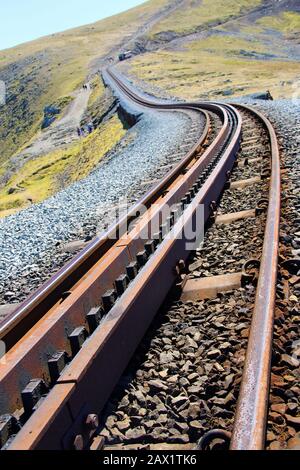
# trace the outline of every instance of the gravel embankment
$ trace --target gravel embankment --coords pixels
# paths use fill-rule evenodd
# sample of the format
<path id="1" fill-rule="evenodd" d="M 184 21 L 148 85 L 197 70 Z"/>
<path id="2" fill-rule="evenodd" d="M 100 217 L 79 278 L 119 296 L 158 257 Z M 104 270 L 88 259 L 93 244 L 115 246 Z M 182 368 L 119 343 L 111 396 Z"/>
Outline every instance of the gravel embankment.
<path id="1" fill-rule="evenodd" d="M 197 114 L 146 111 L 141 115 L 137 124 L 129 130 L 126 136 L 127 147 L 120 147 L 101 162 L 97 169 L 82 181 L 76 183 L 47 200 L 0 221 L 0 304 L 19 302 L 35 289 L 72 256 L 63 249 L 64 244 L 73 240 L 83 240 L 91 237 L 105 229 L 111 221 L 111 210 L 117 206 L 120 199 L 127 199 L 130 205 L 148 190 L 152 183 L 170 170 L 168 166 L 174 164 L 182 154 L 180 147 L 185 138 L 196 140 L 200 134 L 202 125 Z M 135 112 L 141 113 L 141 108 Z"/>

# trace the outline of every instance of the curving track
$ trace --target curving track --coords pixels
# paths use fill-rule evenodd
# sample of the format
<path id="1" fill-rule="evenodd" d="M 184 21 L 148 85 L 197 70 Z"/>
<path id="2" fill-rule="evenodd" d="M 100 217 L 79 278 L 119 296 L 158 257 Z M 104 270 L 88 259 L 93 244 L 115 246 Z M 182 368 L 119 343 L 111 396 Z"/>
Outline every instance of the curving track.
<path id="1" fill-rule="evenodd" d="M 122 94 L 139 105 L 162 110 L 192 110 L 205 115 L 206 123 L 203 135 L 179 165 L 174 169 L 114 226 L 94 241 L 0 325 L 0 339 L 4 341 L 9 349 L 0 368 L 0 413 L 1 417 L 0 444 L 9 449 L 51 449 L 88 448 L 98 426 L 97 416 L 104 407 L 121 375 L 171 288 L 180 278 L 186 262 L 199 244 L 204 223 L 209 222 L 234 166 L 242 135 L 242 119 L 240 111 L 232 106 L 215 103 L 159 103 L 140 96 L 110 70 L 106 72 L 106 80 L 113 80 Z M 268 121 L 253 110 L 247 109 L 248 113 L 255 114 L 267 131 L 271 142 L 272 152 L 272 169 L 270 181 L 270 195 L 256 300 L 244 374 L 231 444 L 232 448 L 263 448 L 266 419 L 278 244 L 280 201 L 279 157 L 275 134 Z M 250 421 L 252 431 L 248 433 Z"/>

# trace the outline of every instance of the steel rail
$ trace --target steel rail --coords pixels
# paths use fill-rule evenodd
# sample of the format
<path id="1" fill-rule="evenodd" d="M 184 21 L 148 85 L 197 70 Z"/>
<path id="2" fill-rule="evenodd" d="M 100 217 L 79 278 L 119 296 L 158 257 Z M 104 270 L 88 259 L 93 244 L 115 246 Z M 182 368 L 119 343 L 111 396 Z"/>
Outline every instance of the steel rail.
<path id="1" fill-rule="evenodd" d="M 80 350 L 60 376 L 47 397 L 27 422 L 11 444 L 9 449 L 44 449 L 71 448 L 76 435 L 80 435 L 85 446 L 89 443 L 90 432 L 84 420 L 88 414 L 101 411 L 125 367 L 170 288 L 176 279 L 174 268 L 180 259 L 186 260 L 190 251 L 186 243 L 185 229 L 195 227 L 199 208 L 203 204 L 205 221 L 211 214 L 211 201 L 218 200 L 225 184 L 228 173 L 233 167 L 241 136 L 241 117 L 232 107 L 207 104 L 208 110 L 217 110 L 219 114 L 224 115 L 224 125 L 218 136 L 201 158 L 192 165 L 185 174 L 181 174 L 171 185 L 168 194 L 160 198 L 160 207 L 178 200 L 193 186 L 197 185 L 198 192 L 193 191 L 192 200 L 182 214 L 171 230 L 172 236 L 163 240 L 118 301 L 112 308 L 99 326 L 84 343 Z M 50 352 L 59 350 L 59 334 L 64 336 L 65 321 L 82 324 L 82 316 L 90 302 L 89 297 L 93 297 L 95 303 L 99 302 L 99 282 L 103 282 L 101 275 L 108 272 L 113 279 L 116 273 L 111 264 L 122 256 L 121 265 L 125 267 L 140 246 L 134 236 L 141 229 L 148 227 L 149 221 L 141 217 L 142 227 L 137 228 L 120 238 L 103 261 L 96 263 L 75 287 L 70 296 L 60 305 L 54 306 L 23 339 L 7 354 L 8 366 L 0 373 L 1 385 L 6 397 L 14 404 L 15 389 L 24 379 L 24 370 L 27 383 L 35 370 L 42 378 L 47 374 L 42 363 Z M 201 173 L 210 164 L 210 172 L 203 183 Z M 158 210 L 150 207 L 151 218 Z M 202 103 L 196 105 L 201 107 Z"/>
<path id="2" fill-rule="evenodd" d="M 247 106 L 240 107 L 257 115 L 269 133 L 272 157 L 269 196 L 269 202 L 262 254 L 260 264 L 260 271 L 256 293 L 256 297 L 242 380 L 231 441 L 231 450 L 260 450 L 265 448 L 265 438 L 268 408 L 268 399 L 270 383 L 272 347 L 273 330 L 275 303 L 279 244 L 280 210 L 281 205 L 280 196 L 281 183 L 280 170 L 280 154 L 275 130 L 268 119 L 256 110 Z"/>
<path id="3" fill-rule="evenodd" d="M 133 220 L 139 212 L 142 207 L 149 207 L 179 175 L 182 171 L 192 160 L 196 152 L 199 151 L 207 139 L 210 125 L 210 119 L 208 114 L 199 106 L 193 105 L 176 104 L 167 106 L 169 110 L 188 109 L 202 113 L 206 121 L 204 129 L 199 139 L 183 159 L 159 182 L 144 195 L 116 224 L 114 223 L 103 233 L 96 237 L 92 242 L 31 295 L 19 306 L 0 323 L 0 340 L 4 342 L 7 350 L 17 343 L 44 314 L 59 301 L 64 293 L 71 289 L 82 276 L 86 272 L 100 259 L 102 255 L 110 249 L 114 241 L 113 234 L 120 234 L 125 232 L 129 222 Z M 219 115 L 224 121 L 225 117 L 220 107 L 216 106 L 211 109 Z M 144 106 L 152 106 L 151 103 L 144 102 Z M 160 107 L 155 104 L 155 109 L 166 109 Z M 143 105 L 143 101 L 140 99 L 138 104 Z M 138 97 L 131 95 L 132 100 Z M 130 96 L 130 94 L 127 89 L 126 95 Z"/>

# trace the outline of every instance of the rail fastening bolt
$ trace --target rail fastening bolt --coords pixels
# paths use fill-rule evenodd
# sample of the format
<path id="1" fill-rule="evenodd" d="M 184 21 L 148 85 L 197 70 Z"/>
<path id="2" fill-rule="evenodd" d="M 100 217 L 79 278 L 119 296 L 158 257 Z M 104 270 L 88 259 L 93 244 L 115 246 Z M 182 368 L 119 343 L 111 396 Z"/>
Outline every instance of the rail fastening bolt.
<path id="1" fill-rule="evenodd" d="M 86 427 L 87 425 L 90 429 L 95 430 L 98 428 L 99 424 L 99 419 L 97 414 L 90 414 L 87 416 L 86 423 Z"/>
<path id="2" fill-rule="evenodd" d="M 73 446 L 76 451 L 80 451 L 84 449 L 84 440 L 82 435 L 77 435 L 74 440 Z"/>

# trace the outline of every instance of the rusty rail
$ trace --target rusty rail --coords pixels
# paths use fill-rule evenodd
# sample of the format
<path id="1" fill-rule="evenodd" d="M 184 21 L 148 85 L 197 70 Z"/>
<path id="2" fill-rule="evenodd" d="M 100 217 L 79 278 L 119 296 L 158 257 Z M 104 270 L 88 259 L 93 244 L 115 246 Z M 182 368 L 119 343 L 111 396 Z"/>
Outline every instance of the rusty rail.
<path id="1" fill-rule="evenodd" d="M 246 358 L 231 443 L 231 450 L 259 450 L 264 449 L 268 407 L 268 400 L 271 370 L 271 364 L 273 329 L 275 303 L 279 242 L 280 206 L 280 157 L 276 134 L 269 120 L 255 109 L 244 106 L 242 108 L 250 111 L 259 117 L 269 132 L 272 156 L 269 201 L 262 256 L 260 266 L 260 271 L 256 294 L 256 299 L 247 350 Z"/>

